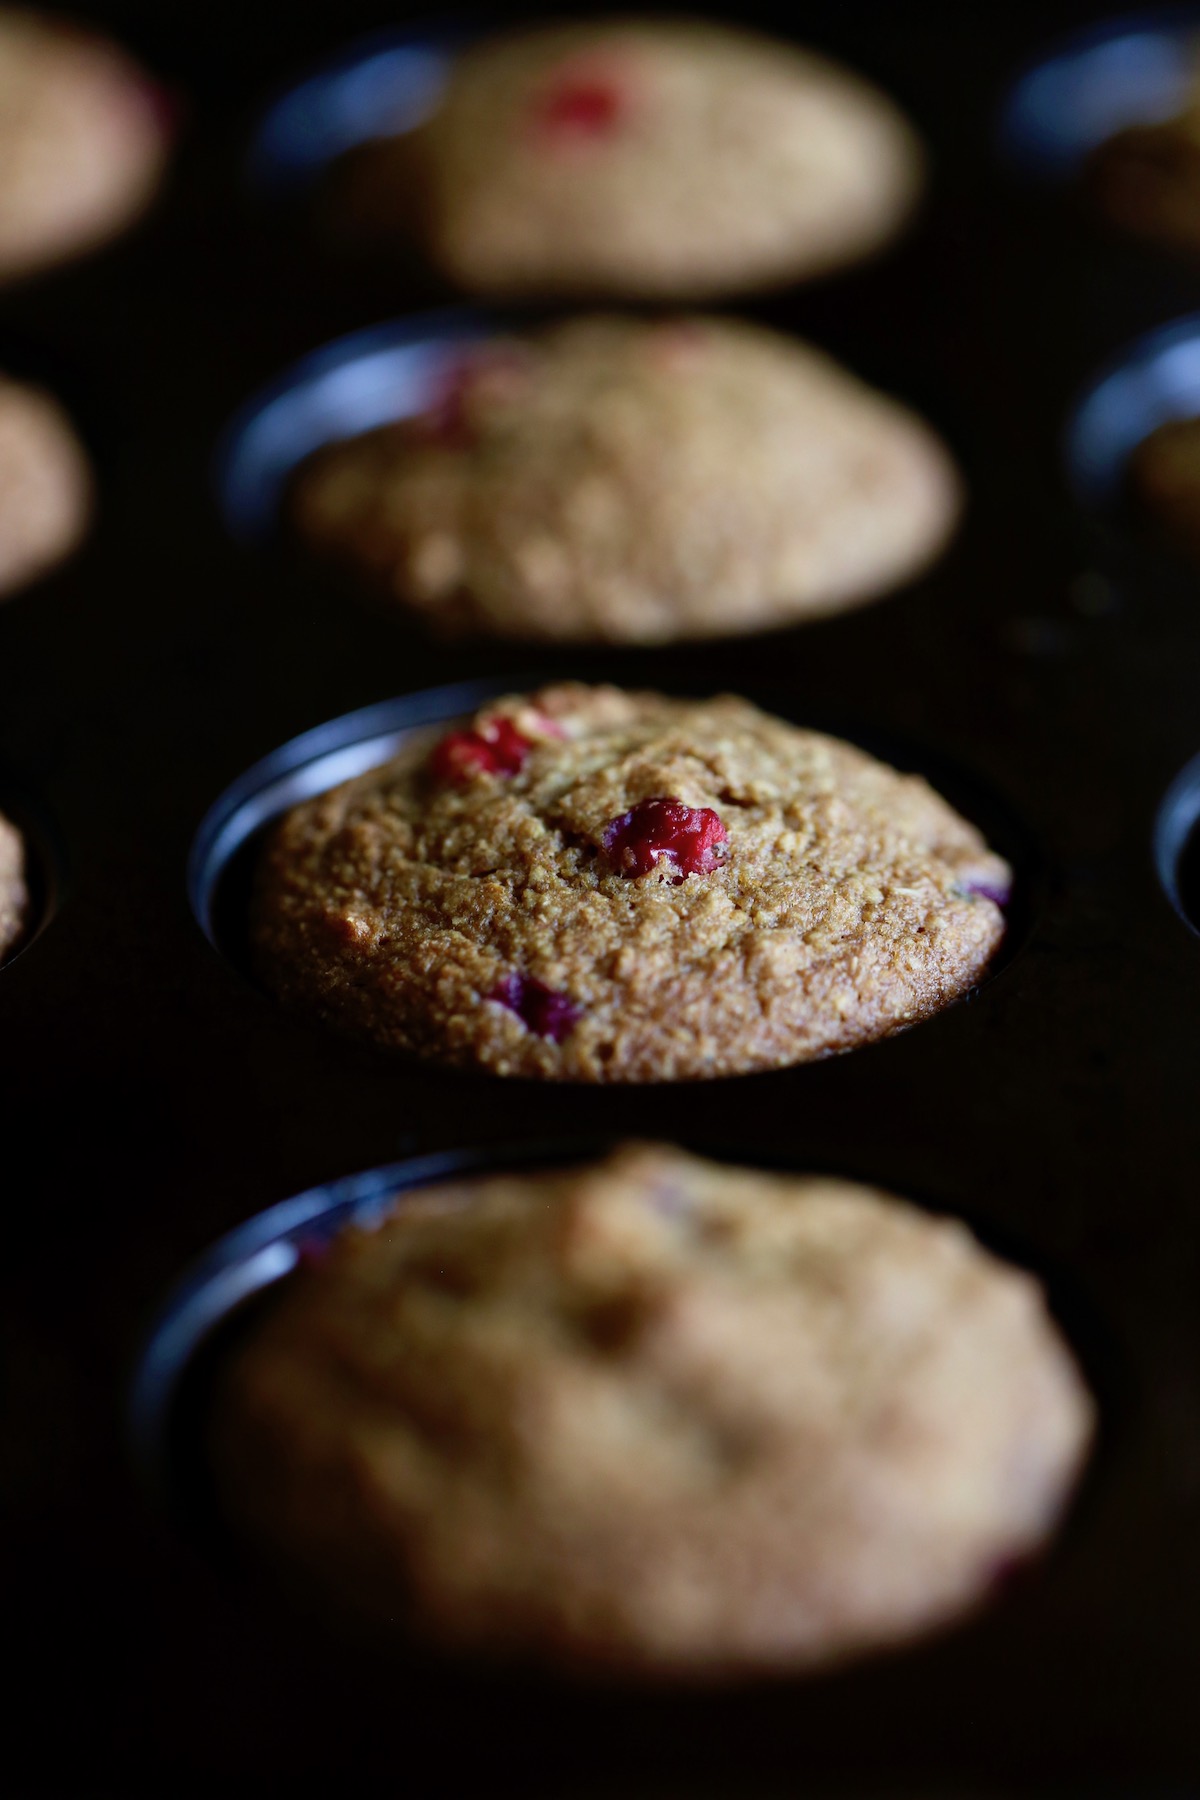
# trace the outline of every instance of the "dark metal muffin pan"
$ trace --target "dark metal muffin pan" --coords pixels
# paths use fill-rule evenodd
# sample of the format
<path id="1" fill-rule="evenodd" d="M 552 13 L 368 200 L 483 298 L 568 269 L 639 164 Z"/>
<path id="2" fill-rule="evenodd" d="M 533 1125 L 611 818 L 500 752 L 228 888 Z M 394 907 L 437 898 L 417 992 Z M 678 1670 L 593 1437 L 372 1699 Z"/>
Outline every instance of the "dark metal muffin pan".
<path id="1" fill-rule="evenodd" d="M 132 46 L 193 97 L 176 181 L 144 228 L 96 258 L 0 294 L 0 330 L 85 374 L 106 442 L 98 530 L 70 566 L 0 608 L 0 794 L 30 793 L 54 824 L 70 874 L 48 928 L 0 972 L 5 1420 L 6 1632 L 18 1648 L 4 1773 L 17 1794 L 333 1792 L 775 1795 L 1186 1793 L 1200 1769 L 1195 1618 L 1200 1608 L 1200 1210 L 1200 946 L 1160 879 L 1167 790 L 1200 749 L 1200 615 L 1196 578 L 1125 533 L 1105 535 L 1073 492 L 1062 445 L 1074 400 L 1124 346 L 1200 309 L 1197 272 L 1110 234 L 998 169 L 986 122 L 1044 39 L 1088 22 L 1084 6 L 900 9 L 851 1 L 805 13 L 804 36 L 889 86 L 930 135 L 938 178 L 913 236 L 871 265 L 738 309 L 806 336 L 927 412 L 963 462 L 972 500 L 961 536 L 938 567 L 895 598 L 806 628 L 715 644 L 569 657 L 569 672 L 683 692 L 744 691 L 794 718 L 911 745 L 994 803 L 1028 848 L 1029 915 L 1009 964 L 970 1001 L 872 1048 L 808 1067 L 716 1083 L 608 1090 L 453 1076 L 358 1046 L 292 1018 L 212 949 L 189 906 L 184 872 L 209 808 L 276 748 L 361 709 L 445 687 L 562 674 L 526 647 L 433 644 L 402 620 L 358 606 L 319 576 L 233 541 L 211 482 L 216 445 L 236 409 L 314 347 L 446 304 L 426 275 L 345 265 L 243 198 L 244 131 L 291 65 L 314 64 L 379 17 L 357 0 L 311 24 L 279 0 L 148 9 Z M 121 1420 L 138 1343 L 163 1295 L 206 1247 L 289 1196 L 402 1160 L 633 1136 L 726 1142 L 747 1159 L 841 1170 L 963 1216 L 1066 1276 L 1111 1341 L 1125 1402 L 1100 1395 L 1110 1432 L 1101 1477 L 1057 1554 L 991 1612 L 945 1638 L 825 1678 L 694 1695 L 579 1689 L 357 1647 L 198 1545 L 140 1490 Z M 138 9 L 75 8 L 113 26 Z"/>

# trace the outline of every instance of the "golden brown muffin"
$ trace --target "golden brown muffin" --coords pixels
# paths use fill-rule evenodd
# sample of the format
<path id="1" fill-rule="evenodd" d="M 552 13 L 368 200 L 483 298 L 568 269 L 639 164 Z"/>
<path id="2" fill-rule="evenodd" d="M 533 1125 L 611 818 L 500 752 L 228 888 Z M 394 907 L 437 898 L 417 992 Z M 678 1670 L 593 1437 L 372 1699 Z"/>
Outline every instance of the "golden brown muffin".
<path id="1" fill-rule="evenodd" d="M 24 848 L 21 835 L 9 821 L 0 813 L 0 963 L 15 948 L 27 924 L 29 898 L 25 876 Z"/>
<path id="2" fill-rule="evenodd" d="M 486 294 L 576 293 L 675 298 L 729 293 L 825 272 L 873 252 L 905 223 L 921 186 L 923 157 L 915 134 L 889 99 L 852 73 L 806 50 L 741 31 L 698 22 L 618 20 L 529 29 L 473 46 L 454 61 L 443 96 L 427 121 L 411 132 L 365 146 L 348 161 L 340 185 L 340 205 L 359 230 L 386 238 L 411 236 L 414 217 L 428 255 L 455 283 Z"/>
<path id="3" fill-rule="evenodd" d="M 0 376 L 0 599 L 43 574 L 77 548 L 89 521 L 92 502 L 92 479 L 86 456 L 66 415 L 48 394 Z"/>
<path id="4" fill-rule="evenodd" d="M 123 52 L 102 39 L 50 16 L 0 7 L 0 279 L 9 279 L 93 247 L 129 225 L 151 198 L 165 165 L 168 137 L 161 94 Z"/>
<path id="5" fill-rule="evenodd" d="M 656 642 L 762 630 L 859 605 L 915 575 L 942 550 L 960 511 L 960 484 L 947 452 L 925 423 L 802 343 L 744 324 L 699 317 L 660 323 L 591 316 L 466 348 L 452 360 L 421 415 L 324 448 L 301 467 L 290 496 L 293 522 L 306 544 L 371 590 L 413 608 L 438 631 L 533 639 Z"/>
<path id="6" fill-rule="evenodd" d="M 1002 939 L 1010 869 L 921 778 L 901 775 L 852 746 L 767 716 L 741 698 L 692 701 L 568 684 L 498 701 L 434 743 L 426 733 L 394 761 L 292 810 L 275 830 L 259 867 L 251 924 L 259 969 L 271 989 L 329 1023 L 390 1048 L 498 1075 L 603 1082 L 715 1077 L 797 1063 L 867 1043 L 943 1008 L 978 982 Z"/>
<path id="7" fill-rule="evenodd" d="M 272 1554 L 342 1602 L 455 1645 L 532 1653 L 560 1663 L 689 1676 L 821 1666 L 940 1627 L 986 1599 L 1004 1569 L 1038 1548 L 1056 1523 L 1090 1441 L 1093 1405 L 1031 1278 L 984 1253 L 964 1227 L 850 1182 L 719 1166 L 662 1146 L 627 1146 L 600 1163 L 556 1172 L 466 1178 L 401 1198 L 379 1228 L 347 1231 L 295 1280 L 225 1377 L 214 1415 L 213 1454 L 226 1510 Z"/>

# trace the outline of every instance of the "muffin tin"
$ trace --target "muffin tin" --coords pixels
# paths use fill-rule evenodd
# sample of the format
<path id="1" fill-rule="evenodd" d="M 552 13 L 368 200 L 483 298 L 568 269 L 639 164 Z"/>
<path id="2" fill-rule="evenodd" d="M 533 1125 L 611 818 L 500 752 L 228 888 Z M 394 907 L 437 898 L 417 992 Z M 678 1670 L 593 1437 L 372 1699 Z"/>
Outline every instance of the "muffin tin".
<path id="1" fill-rule="evenodd" d="M 69 878 L 42 934 L 0 971 L 8 1240 L 0 1293 L 12 1378 L 6 1446 L 14 1547 L 5 1618 L 21 1650 L 9 1763 L 19 1792 L 381 1788 L 434 1763 L 441 1792 L 865 1795 L 1180 1791 L 1196 1772 L 1194 1611 L 1200 1602 L 1200 1359 L 1196 1315 L 1200 943 L 1175 912 L 1196 785 L 1171 786 L 1200 750 L 1197 578 L 1075 492 L 1061 444 L 1076 398 L 1123 347 L 1200 307 L 1200 276 L 1073 213 L 1068 194 L 1034 194 L 997 169 L 984 118 L 1044 35 L 1083 22 L 1080 6 L 948 20 L 932 7 L 813 9 L 804 35 L 889 86 L 933 140 L 939 177 L 917 232 L 876 264 L 740 310 L 813 339 L 929 415 L 965 464 L 972 504 L 958 544 L 918 585 L 862 611 L 762 638 L 544 662 L 498 644 L 439 647 L 258 543 L 280 475 L 278 438 L 246 464 L 247 434 L 227 439 L 220 489 L 235 500 L 235 540 L 211 478 L 225 423 L 291 361 L 390 319 L 412 321 L 451 298 L 407 275 L 343 265 L 287 223 L 239 208 L 245 142 L 219 129 L 222 102 L 256 114 L 286 57 L 308 58 L 288 10 L 263 1 L 234 93 L 230 44 L 161 23 L 195 120 L 173 189 L 143 230 L 95 260 L 0 296 L 0 327 L 42 347 L 50 364 L 85 370 L 106 433 L 99 526 L 76 562 L 0 608 L 0 808 L 20 790 L 60 838 Z M 162 1297 L 206 1248 L 288 1197 L 414 1158 L 501 1154 L 547 1139 L 573 1146 L 632 1135 L 720 1143 L 735 1157 L 842 1171 L 962 1215 L 1078 1296 L 1062 1317 L 1082 1349 L 1094 1318 L 1111 1376 L 1096 1376 L 1107 1439 L 1087 1499 L 1054 1555 L 992 1610 L 947 1636 L 821 1679 L 694 1695 L 571 1688 L 346 1642 L 180 1526 L 137 1482 L 120 1421 L 141 1337 Z M 700 1086 L 597 1090 L 452 1076 L 342 1041 L 290 1016 L 231 968 L 212 883 L 271 784 L 368 738 L 458 711 L 475 682 L 508 688 L 565 672 L 702 694 L 725 688 L 880 747 L 903 745 L 984 828 L 1020 840 L 1026 910 L 1003 970 L 968 1002 L 872 1048 L 816 1065 Z M 378 705 L 344 737 L 281 746 Z M 370 12 L 347 0 L 337 26 L 351 37 Z"/>

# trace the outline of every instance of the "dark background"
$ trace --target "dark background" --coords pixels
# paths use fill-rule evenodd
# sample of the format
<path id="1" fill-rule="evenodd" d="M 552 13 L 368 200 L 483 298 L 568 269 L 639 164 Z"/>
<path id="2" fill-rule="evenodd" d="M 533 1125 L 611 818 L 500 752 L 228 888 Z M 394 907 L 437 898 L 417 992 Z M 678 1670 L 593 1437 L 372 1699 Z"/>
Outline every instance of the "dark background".
<path id="1" fill-rule="evenodd" d="M 238 176 L 244 133 L 266 93 L 327 51 L 399 15 L 379 7 L 145 3 L 74 8 L 117 33 L 181 91 L 185 123 L 176 168 L 157 212 L 118 246 L 0 295 L 0 364 L 43 375 L 75 408 L 100 468 L 102 514 L 87 550 L 67 569 L 0 608 L 0 802 L 30 826 L 58 904 L 46 932 L 0 975 L 0 1191 L 4 1204 L 6 1778 L 20 1794 L 345 1791 L 433 1794 L 1161 1792 L 1197 1777 L 1197 1602 L 1200 1598 L 1200 1332 L 1197 1328 L 1200 951 L 1159 890 L 1149 850 L 1155 807 L 1176 769 L 1198 749 L 1196 583 L 1164 557 L 1091 526 L 1069 502 L 1057 446 L 1068 404 L 1095 364 L 1134 333 L 1200 304 L 1200 272 L 1107 236 L 1064 200 L 1012 185 L 991 153 L 993 110 L 1013 69 L 1061 28 L 1095 15 L 1085 6 L 799 6 L 773 21 L 874 73 L 913 111 L 935 155 L 934 193 L 916 232 L 878 264 L 742 310 L 813 337 L 926 410 L 952 441 L 973 490 L 964 536 L 928 580 L 883 605 L 780 637 L 608 659 L 624 679 L 771 692 L 785 710 L 918 742 L 989 792 L 1033 848 L 1023 902 L 1030 923 L 1007 966 L 972 1002 L 901 1038 L 822 1066 L 696 1088 L 587 1092 L 448 1078 L 331 1041 L 284 1017 L 208 948 L 186 909 L 182 867 L 205 807 L 250 762 L 317 721 L 407 688 L 528 669 L 538 658 L 493 646 L 444 651 L 356 606 L 274 554 L 241 551 L 224 536 L 209 486 L 213 439 L 235 405 L 297 355 L 336 334 L 445 298 L 434 282 L 344 263 L 245 197 Z M 354 1651 L 194 1546 L 142 1497 L 126 1466 L 119 1409 L 140 1330 L 164 1287 L 213 1237 L 276 1199 L 349 1171 L 429 1149 L 630 1132 L 695 1139 L 837 1167 L 975 1217 L 1049 1272 L 1101 1388 L 1107 1429 L 1096 1475 L 1058 1553 L 988 1617 L 934 1643 L 829 1679 L 695 1699 L 579 1691 Z"/>

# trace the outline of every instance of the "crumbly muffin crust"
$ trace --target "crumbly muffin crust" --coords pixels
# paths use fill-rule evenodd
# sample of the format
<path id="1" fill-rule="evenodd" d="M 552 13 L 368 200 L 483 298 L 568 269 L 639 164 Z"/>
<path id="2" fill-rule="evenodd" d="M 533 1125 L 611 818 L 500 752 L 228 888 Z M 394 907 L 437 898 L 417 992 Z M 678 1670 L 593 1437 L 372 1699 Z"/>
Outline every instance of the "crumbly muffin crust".
<path id="1" fill-rule="evenodd" d="M 429 255 L 457 284 L 489 294 L 562 292 L 672 298 L 729 293 L 824 272 L 873 252 L 905 223 L 922 184 L 922 153 L 911 127 L 887 98 L 852 72 L 789 44 L 697 21 L 625 21 L 536 28 L 480 43 L 457 58 L 440 102 L 426 123 L 408 134 L 374 143 L 355 155 L 340 181 L 340 201 L 359 228 L 396 237 L 415 214 Z"/>
<path id="2" fill-rule="evenodd" d="M 402 1198 L 379 1229 L 347 1231 L 292 1287 L 229 1372 L 215 1412 L 214 1459 L 226 1506 L 262 1543 L 344 1602 L 459 1645 L 534 1652 L 556 1661 L 678 1676 L 821 1665 L 940 1626 L 985 1599 L 1005 1567 L 1037 1548 L 1055 1524 L 1091 1436 L 1091 1399 L 1046 1312 L 1037 1282 L 986 1254 L 963 1227 L 856 1184 L 718 1166 L 661 1146 L 629 1146 L 584 1169 L 471 1178 Z"/>
<path id="3" fill-rule="evenodd" d="M 7 818 L 0 814 L 0 963 L 14 949 L 27 924 L 29 897 L 25 877 L 25 862 L 23 841 L 20 834 Z"/>
<path id="4" fill-rule="evenodd" d="M 160 178 L 167 151 L 167 133 L 158 92 L 123 52 L 101 38 L 59 20 L 19 9 L 0 8 L 0 279 L 9 279 L 94 246 L 129 224 L 149 200 Z"/>
<path id="5" fill-rule="evenodd" d="M 549 640 L 666 641 L 772 628 L 860 604 L 914 576 L 941 551 L 959 515 L 960 483 L 948 453 L 925 423 L 807 346 L 764 329 L 708 317 L 651 322 L 599 315 L 464 349 L 435 384 L 426 413 L 321 449 L 301 467 L 290 494 L 293 523 L 310 547 L 387 598 L 405 602 L 438 630 Z"/>
<path id="6" fill-rule="evenodd" d="M 84 533 L 92 510 L 92 480 L 86 456 L 65 413 L 47 393 L 0 376 L 0 598 L 32 581 L 75 550 Z"/>
<path id="7" fill-rule="evenodd" d="M 1131 494 L 1142 513 L 1161 528 L 1182 552 L 1200 560 L 1200 418 L 1171 420 L 1153 431 L 1135 448 L 1129 463 L 1129 483 Z"/>
<path id="8" fill-rule="evenodd" d="M 801 1062 L 872 1041 L 943 1008 L 978 981 L 1003 937 L 1009 867 L 920 777 L 903 776 L 850 745 L 785 723 L 732 696 L 695 702 L 566 683 L 492 705 L 434 747 L 426 735 L 395 761 L 292 810 L 273 833 L 259 868 L 251 923 L 260 971 L 275 992 L 344 1030 L 448 1064 L 511 1076 L 603 1082 L 713 1077 Z"/>

